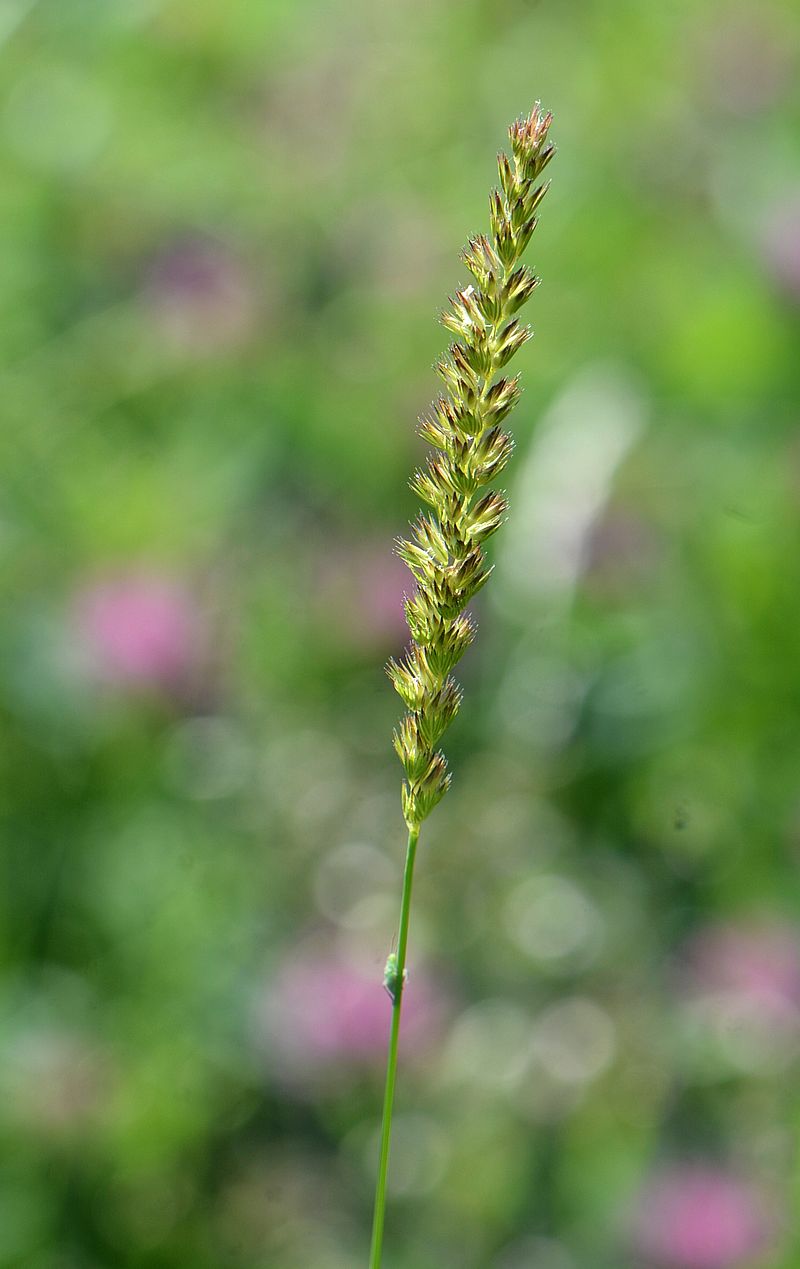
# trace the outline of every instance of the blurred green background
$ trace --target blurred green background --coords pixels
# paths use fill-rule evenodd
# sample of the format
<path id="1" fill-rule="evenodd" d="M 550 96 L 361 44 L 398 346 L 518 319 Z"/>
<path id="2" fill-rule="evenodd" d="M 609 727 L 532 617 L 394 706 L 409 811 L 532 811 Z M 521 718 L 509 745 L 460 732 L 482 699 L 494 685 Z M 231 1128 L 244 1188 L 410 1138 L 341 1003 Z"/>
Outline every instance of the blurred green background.
<path id="1" fill-rule="evenodd" d="M 406 480 L 420 453 L 413 422 L 436 390 L 430 366 L 446 341 L 434 315 L 462 276 L 456 252 L 487 220 L 486 197 L 506 124 L 540 97 L 556 116 L 553 184 L 529 258 L 545 281 L 529 307 L 538 336 L 524 354 L 510 520 L 477 613 L 481 636 L 463 666 L 467 704 L 448 741 L 455 788 L 426 827 L 419 864 L 386 1255 L 386 1269 L 796 1269 L 800 1042 L 800 357 L 800 12 L 787 0 L 545 1 L 3 0 L 0 6 L 0 508 L 3 879 L 0 904 L 0 1266 L 18 1269 L 349 1269 L 366 1263 L 389 1002 L 379 985 L 394 926 L 404 839 L 390 730 L 399 709 L 381 667 L 403 644 L 403 573 L 390 544 L 416 510 Z"/>

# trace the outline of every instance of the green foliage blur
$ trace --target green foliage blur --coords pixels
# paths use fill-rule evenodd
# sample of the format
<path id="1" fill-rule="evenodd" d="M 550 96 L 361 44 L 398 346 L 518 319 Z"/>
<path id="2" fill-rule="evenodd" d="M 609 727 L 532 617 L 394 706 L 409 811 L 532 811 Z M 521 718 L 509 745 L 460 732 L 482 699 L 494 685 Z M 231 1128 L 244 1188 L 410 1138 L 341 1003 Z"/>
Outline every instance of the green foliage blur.
<path id="1" fill-rule="evenodd" d="M 381 668 L 403 645 L 403 573 L 390 544 L 416 510 L 406 480 L 422 451 L 413 424 L 437 388 L 430 366 L 446 341 L 434 315 L 464 276 L 456 253 L 487 221 L 487 196 L 506 125 L 540 98 L 555 113 L 553 181 L 528 258 L 544 279 L 529 308 L 537 336 L 520 358 L 525 387 L 509 484 L 512 512 L 476 613 L 480 638 L 464 664 L 465 708 L 447 740 L 455 787 L 425 827 L 419 859 L 385 1269 L 797 1269 L 800 1105 L 800 356 L 800 15 L 791 0 L 563 0 L 339 0 L 4 0 L 0 8 L 0 675 L 3 846 L 0 909 L 0 1269 L 353 1269 L 366 1263 L 389 1002 L 380 985 L 395 923 L 404 840 L 391 727 L 400 710 Z"/>

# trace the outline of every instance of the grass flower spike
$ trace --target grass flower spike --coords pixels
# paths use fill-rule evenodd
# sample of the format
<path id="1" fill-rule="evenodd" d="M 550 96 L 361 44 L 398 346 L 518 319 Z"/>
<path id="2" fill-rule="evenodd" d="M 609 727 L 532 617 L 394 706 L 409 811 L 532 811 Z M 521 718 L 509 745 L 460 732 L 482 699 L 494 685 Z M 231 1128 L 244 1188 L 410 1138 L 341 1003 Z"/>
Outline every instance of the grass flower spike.
<path id="1" fill-rule="evenodd" d="M 484 489 L 501 475 L 513 452 L 513 441 L 502 425 L 521 395 L 517 377 L 497 376 L 531 337 L 533 331 L 516 316 L 539 281 L 520 261 L 537 223 L 537 209 L 549 185 L 538 181 L 555 150 L 547 138 L 552 117 L 537 106 L 528 118 L 515 122 L 509 130 L 512 155 L 499 154 L 500 187 L 490 195 L 491 237 L 481 235 L 471 240 L 461 257 L 475 282 L 454 294 L 440 320 L 456 339 L 435 367 L 446 388 L 420 420 L 419 433 L 434 449 L 424 469 L 415 472 L 410 485 L 429 509 L 414 522 L 410 539 L 397 542 L 396 550 L 413 575 L 417 586 L 405 609 L 413 643 L 404 661 L 388 664 L 389 676 L 408 710 L 395 735 L 395 747 L 404 767 L 403 812 L 410 831 L 418 828 L 450 786 L 447 765 L 437 746 L 459 709 L 462 697 L 451 673 L 475 635 L 466 608 L 491 574 L 482 546 L 501 525 L 509 506 L 503 493 Z"/>
<path id="2" fill-rule="evenodd" d="M 405 771 L 401 802 L 409 833 L 397 946 L 386 966 L 384 982 L 393 1004 L 370 1269 L 380 1266 L 401 1003 L 404 986 L 412 878 L 420 826 L 448 790 L 451 778 L 439 743 L 458 712 L 462 697 L 452 672 L 474 637 L 474 626 L 465 610 L 492 573 L 482 547 L 504 520 L 509 505 L 503 492 L 488 488 L 503 472 L 513 452 L 513 440 L 502 426 L 520 397 L 519 379 L 502 373 L 533 333 L 517 316 L 539 281 L 521 259 L 537 223 L 537 209 L 549 186 L 539 180 L 555 151 L 548 138 L 552 116 L 537 105 L 528 117 L 516 121 L 509 129 L 511 155 L 498 155 L 499 187 L 490 194 L 490 234 L 471 239 L 461 256 L 474 282 L 454 293 L 440 319 L 455 340 L 435 367 L 445 387 L 420 420 L 419 433 L 433 448 L 425 467 L 414 474 L 410 485 L 426 507 L 395 549 L 410 570 L 417 585 L 404 605 L 412 642 L 402 662 L 391 661 L 386 669 L 407 710 L 394 735 L 394 745 Z"/>

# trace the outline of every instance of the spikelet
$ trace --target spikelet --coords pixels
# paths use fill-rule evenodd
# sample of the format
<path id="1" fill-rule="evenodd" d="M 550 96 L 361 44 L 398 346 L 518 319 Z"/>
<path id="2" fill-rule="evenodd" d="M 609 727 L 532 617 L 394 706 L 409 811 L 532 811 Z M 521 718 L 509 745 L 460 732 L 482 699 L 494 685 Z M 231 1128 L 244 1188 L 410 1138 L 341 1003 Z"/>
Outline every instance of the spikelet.
<path id="1" fill-rule="evenodd" d="M 425 467 L 412 475 L 411 488 L 430 510 L 413 524 L 411 539 L 399 539 L 394 549 L 410 570 L 416 585 L 405 606 L 412 642 L 402 662 L 390 661 L 386 671 L 408 710 L 394 734 L 394 745 L 405 771 L 401 802 L 409 829 L 416 830 L 448 790 L 451 778 L 438 744 L 461 706 L 461 692 L 450 673 L 474 638 L 474 626 L 464 611 L 491 574 L 482 547 L 505 519 L 509 504 L 502 492 L 481 490 L 499 476 L 512 456 L 513 440 L 500 426 L 520 398 L 519 378 L 495 377 L 533 335 L 515 316 L 538 285 L 538 278 L 519 261 L 537 224 L 536 211 L 549 185 L 539 180 L 555 151 L 547 136 L 552 118 L 538 103 L 531 113 L 510 126 L 511 155 L 498 154 L 500 188 L 490 192 L 490 236 L 477 235 L 460 255 L 474 282 L 454 293 L 440 319 L 455 340 L 435 368 L 446 389 L 419 420 L 419 433 L 433 448 Z"/>

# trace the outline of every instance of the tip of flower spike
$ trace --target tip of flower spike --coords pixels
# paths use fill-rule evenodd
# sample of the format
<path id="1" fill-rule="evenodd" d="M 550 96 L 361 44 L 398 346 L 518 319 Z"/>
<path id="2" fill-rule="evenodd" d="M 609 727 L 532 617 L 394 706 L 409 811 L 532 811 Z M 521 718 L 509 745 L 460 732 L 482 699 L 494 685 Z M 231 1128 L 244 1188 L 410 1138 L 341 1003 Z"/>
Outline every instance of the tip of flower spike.
<path id="1" fill-rule="evenodd" d="M 512 142 L 517 141 L 529 147 L 538 146 L 544 139 L 553 120 L 551 111 L 543 112 L 540 102 L 536 102 L 530 113 L 515 120 L 509 127 L 509 137 Z"/>
<path id="2" fill-rule="evenodd" d="M 543 112 L 541 104 L 537 102 L 529 115 L 516 120 L 509 128 L 509 137 L 515 159 L 519 166 L 525 179 L 530 180 L 537 178 L 554 154 L 556 148 L 551 144 L 545 144 L 553 117 L 551 112 Z"/>

